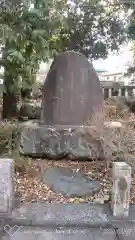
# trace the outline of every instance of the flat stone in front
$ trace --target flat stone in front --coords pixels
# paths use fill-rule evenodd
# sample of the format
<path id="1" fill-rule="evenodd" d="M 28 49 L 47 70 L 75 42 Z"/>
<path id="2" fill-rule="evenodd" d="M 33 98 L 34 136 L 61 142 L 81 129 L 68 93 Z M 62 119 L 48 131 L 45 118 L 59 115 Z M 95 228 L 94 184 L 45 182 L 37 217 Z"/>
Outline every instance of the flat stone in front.
<path id="1" fill-rule="evenodd" d="M 11 213 L 14 203 L 14 191 L 13 186 L 14 168 L 14 160 L 12 159 L 4 158 L 0 158 L 0 216 L 6 215 Z"/>
<path id="2" fill-rule="evenodd" d="M 80 197 L 93 195 L 95 193 L 100 191 L 101 187 L 101 182 L 99 181 L 94 180 L 90 180 L 88 177 L 84 176 L 79 172 L 74 172 L 71 170 L 67 168 L 63 168 L 61 167 L 59 168 L 50 168 L 44 171 L 43 174 L 43 182 L 51 187 L 52 190 L 57 193 L 61 193 L 66 196 L 69 197 Z"/>

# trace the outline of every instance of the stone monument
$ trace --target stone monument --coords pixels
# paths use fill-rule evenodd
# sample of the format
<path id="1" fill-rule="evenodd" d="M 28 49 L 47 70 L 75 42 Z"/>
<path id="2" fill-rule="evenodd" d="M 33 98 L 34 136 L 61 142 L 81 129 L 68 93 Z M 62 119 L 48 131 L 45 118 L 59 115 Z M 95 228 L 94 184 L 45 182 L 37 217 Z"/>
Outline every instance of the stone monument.
<path id="1" fill-rule="evenodd" d="M 60 54 L 53 62 L 44 84 L 43 90 L 41 120 L 43 124 L 48 125 L 71 125 L 78 126 L 82 125 L 90 118 L 94 117 L 94 115 L 101 111 L 103 106 L 103 96 L 98 77 L 92 65 L 82 54 L 71 51 Z"/>
<path id="2" fill-rule="evenodd" d="M 84 126 L 88 120 L 91 122 L 95 119 L 98 113 L 98 119 L 97 124 L 102 123 L 104 118 L 103 109 L 103 94 L 98 77 L 93 67 L 92 63 L 89 62 L 86 57 L 79 53 L 73 51 L 69 51 L 58 55 L 54 60 L 51 66 L 44 84 L 42 97 L 41 116 L 40 121 L 30 121 L 20 126 L 20 152 L 26 155 L 41 157 L 47 157 L 53 159 L 58 159 L 66 157 L 72 159 L 87 159 L 100 158 L 103 153 L 99 140 L 92 137 L 89 143 L 85 138 L 83 132 Z M 94 120 L 94 125 L 96 124 Z"/>

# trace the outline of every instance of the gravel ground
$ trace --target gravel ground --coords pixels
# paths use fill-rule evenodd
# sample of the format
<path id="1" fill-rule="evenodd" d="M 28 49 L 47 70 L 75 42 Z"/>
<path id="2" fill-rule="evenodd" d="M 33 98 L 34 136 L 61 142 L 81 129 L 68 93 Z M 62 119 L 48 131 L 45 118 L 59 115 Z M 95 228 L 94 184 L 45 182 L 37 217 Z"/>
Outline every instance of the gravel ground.
<path id="1" fill-rule="evenodd" d="M 32 165 L 23 173 L 16 172 L 15 186 L 16 196 L 21 202 L 27 201 L 30 202 L 45 201 L 50 203 L 53 202 L 70 203 L 77 202 L 75 203 L 84 202 L 97 202 L 102 203 L 107 202 L 110 200 L 111 188 L 112 185 L 111 174 L 112 173 L 111 168 L 106 169 L 106 168 L 103 162 L 82 162 L 63 160 L 62 161 L 44 160 L 36 159 L 38 160 L 32 160 Z M 93 195 L 92 197 L 78 198 L 69 198 L 65 197 L 61 194 L 57 194 L 52 191 L 51 191 L 50 187 L 42 183 L 40 179 L 41 175 L 41 169 L 45 169 L 51 167 L 55 167 L 67 167 L 73 170 L 78 170 L 84 174 L 85 174 L 91 179 L 97 179 L 102 181 L 102 186 L 101 191 L 97 194 Z M 135 203 L 135 174 L 132 179 L 131 197 L 130 199 L 131 203 Z"/>

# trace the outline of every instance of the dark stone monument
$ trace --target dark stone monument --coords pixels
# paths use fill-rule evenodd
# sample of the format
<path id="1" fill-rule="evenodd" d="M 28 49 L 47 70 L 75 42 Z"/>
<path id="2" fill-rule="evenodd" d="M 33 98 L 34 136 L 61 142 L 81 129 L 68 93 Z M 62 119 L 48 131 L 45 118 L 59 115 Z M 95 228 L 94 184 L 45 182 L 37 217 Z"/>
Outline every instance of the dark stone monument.
<path id="1" fill-rule="evenodd" d="M 102 111 L 103 105 L 103 95 L 101 87 L 99 81 L 98 77 L 94 69 L 92 64 L 82 54 L 71 51 L 60 54 L 56 58 L 52 64 L 43 87 L 42 105 L 42 109 L 41 120 L 43 124 L 48 125 L 70 125 L 79 126 L 84 124 L 88 119 L 94 118 L 94 114 Z M 103 118 L 102 113 L 99 122 Z"/>
<path id="2" fill-rule="evenodd" d="M 59 159 L 65 157 L 72 159 L 92 159 L 103 158 L 103 153 L 100 142 L 96 137 L 90 136 L 88 141 L 85 137 L 85 133 L 91 128 L 87 124 L 88 119 L 91 126 L 102 125 L 104 116 L 103 111 L 103 94 L 98 77 L 91 63 L 82 54 L 71 51 L 72 52 L 66 52 L 59 55 L 55 58 L 51 66 L 44 84 L 43 91 L 41 111 L 41 121 L 30 121 L 20 126 L 20 152 L 25 155 L 41 157 L 47 157 L 53 159 Z"/>

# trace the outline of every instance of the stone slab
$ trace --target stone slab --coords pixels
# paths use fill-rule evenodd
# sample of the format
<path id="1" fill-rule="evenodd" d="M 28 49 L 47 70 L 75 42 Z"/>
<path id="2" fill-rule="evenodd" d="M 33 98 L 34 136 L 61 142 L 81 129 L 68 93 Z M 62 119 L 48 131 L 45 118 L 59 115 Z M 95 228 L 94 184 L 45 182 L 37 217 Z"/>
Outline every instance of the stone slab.
<path id="1" fill-rule="evenodd" d="M 59 168 L 53 167 L 55 168 L 51 168 L 43 170 L 42 175 L 42 181 L 52 189 L 52 191 L 56 192 L 57 193 L 62 193 L 64 196 L 69 197 L 78 197 L 91 196 L 95 194 L 93 193 L 99 192 L 101 188 L 101 181 L 97 180 L 90 180 L 86 175 L 82 175 L 79 171 L 77 172 L 72 171 L 71 169 L 60 167 Z"/>
<path id="2" fill-rule="evenodd" d="M 9 234 L 7 233 L 3 233 L 1 240 L 26 240 L 83 240 L 81 239 L 88 240 L 118 240 L 116 236 L 116 235 L 115 231 L 110 230 L 94 229 L 74 228 L 64 228 L 50 229 L 42 228 L 22 227 L 18 228 L 20 229 L 12 229 Z"/>
<path id="3" fill-rule="evenodd" d="M 89 226 L 94 226 L 94 225 L 98 226 L 110 223 L 110 217 L 108 211 L 108 206 L 106 206 L 106 210 L 104 206 L 105 205 L 91 204 L 66 204 L 54 203 L 50 204 L 38 203 L 27 203 L 23 204 L 22 204 L 12 212 L 12 216 L 9 217 L 9 223 L 13 225 L 15 224 L 24 225 L 28 225 L 32 224 L 34 226 L 38 225 L 39 226 Z"/>
<path id="4" fill-rule="evenodd" d="M 4 158 L 0 158 L 0 219 L 3 215 L 4 217 L 6 216 L 10 214 L 11 214 L 12 210 L 14 206 L 14 186 L 13 182 L 14 174 L 14 160 L 12 159 Z"/>
<path id="5" fill-rule="evenodd" d="M 82 203 L 74 204 L 68 204 L 54 203 L 50 204 L 40 203 L 24 203 L 17 207 L 7 219 L 8 224 L 13 225 L 36 226 L 49 226 L 55 227 L 62 226 L 71 227 L 75 226 L 86 227 L 102 227 L 111 229 L 121 227 L 131 223 L 135 225 L 135 205 L 131 205 L 129 211 L 129 217 L 125 219 L 121 220 L 113 216 L 109 204 L 93 204 L 95 203 L 89 204 Z"/>

